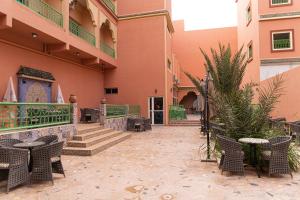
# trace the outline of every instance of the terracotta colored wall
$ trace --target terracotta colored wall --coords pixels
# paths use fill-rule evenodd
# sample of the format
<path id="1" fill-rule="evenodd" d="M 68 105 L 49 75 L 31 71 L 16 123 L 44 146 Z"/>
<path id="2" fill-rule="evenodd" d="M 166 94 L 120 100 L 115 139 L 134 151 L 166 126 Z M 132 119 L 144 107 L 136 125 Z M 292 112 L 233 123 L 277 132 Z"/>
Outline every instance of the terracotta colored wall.
<path id="1" fill-rule="evenodd" d="M 0 80 L 0 97 L 2 101 L 7 85 L 8 79 L 11 75 L 13 78 L 16 91 L 17 93 L 17 82 L 16 73 L 19 69 L 20 65 L 23 65 L 46 71 L 51 72 L 56 79 L 56 81 L 53 86 L 53 101 L 55 102 L 56 97 L 57 83 L 61 86 L 65 101 L 68 102 L 69 94 L 75 94 L 78 98 L 78 103 L 80 107 L 98 107 L 100 102 L 103 97 L 103 76 L 101 70 L 90 69 L 83 66 L 74 65 L 74 64 L 36 53 L 0 42 L 0 73 L 2 78 Z"/>
<path id="2" fill-rule="evenodd" d="M 263 0 L 265 1 L 260 0 L 256 0 L 254 1 L 259 1 L 259 14 L 263 14 L 278 13 L 283 13 L 288 12 L 299 11 L 300 5 L 300 1 L 298 0 L 292 0 L 292 5 L 283 6 L 271 7 L 270 6 L 270 0 Z"/>
<path id="3" fill-rule="evenodd" d="M 244 83 L 248 83 L 251 81 L 258 83 L 259 83 L 260 79 L 260 48 L 259 29 L 258 18 L 259 20 L 258 11 L 258 1 L 256 0 L 240 0 L 237 5 L 238 9 L 238 46 L 239 48 L 243 46 L 244 44 L 244 48 L 245 52 L 247 51 L 247 47 L 250 42 L 252 41 L 253 45 L 253 60 L 249 63 L 247 67 L 246 72 L 244 79 Z M 248 7 L 251 2 L 252 16 L 252 21 L 247 26 L 246 13 L 247 7 Z"/>
<path id="4" fill-rule="evenodd" d="M 160 10 L 165 9 L 166 5 L 165 4 L 165 0 L 123 0 L 118 0 L 118 15 L 124 15 L 140 13 L 145 12 Z"/>
<path id="5" fill-rule="evenodd" d="M 286 117 L 288 121 L 295 121 L 300 119 L 300 92 L 299 88 L 300 82 L 299 78 L 300 70 L 300 66 L 298 67 L 293 69 L 283 74 L 284 81 L 285 81 L 283 86 L 284 88 L 284 92 L 283 90 L 284 95 L 280 98 L 280 102 L 277 104 L 273 114 L 274 117 Z M 262 82 L 261 81 L 261 86 L 267 86 L 268 82 L 272 79 L 268 79 Z"/>
<path id="6" fill-rule="evenodd" d="M 286 19 L 276 20 L 266 21 L 260 22 L 260 42 L 261 40 L 260 48 L 261 59 L 272 58 L 290 58 L 299 57 L 300 55 L 300 47 L 299 49 L 300 40 L 299 35 L 300 37 L 300 18 L 296 18 L 294 19 Z M 288 30 L 293 28 L 294 32 L 294 45 L 295 49 L 294 51 L 290 51 L 272 52 L 272 48 L 271 31 L 282 30 Z M 300 4 L 299 7 L 300 9 Z"/>
<path id="7" fill-rule="evenodd" d="M 148 108 L 148 97 L 155 96 L 165 96 L 165 66 L 166 62 L 165 55 L 165 20 L 163 16 L 151 17 L 124 21 L 120 21 L 118 25 L 118 47 L 119 55 L 118 60 L 119 67 L 115 70 L 105 70 L 105 87 L 119 87 L 119 95 L 106 95 L 108 103 L 125 104 L 137 104 L 142 106 L 142 116 L 148 116 L 147 110 Z M 156 89 L 158 93 L 154 93 Z"/>
<path id="8" fill-rule="evenodd" d="M 180 63 L 182 71 L 180 76 L 181 80 L 180 86 L 193 86 L 193 85 L 183 72 L 186 71 L 191 73 L 198 77 L 203 78 L 205 74 L 205 69 L 203 65 L 204 64 L 204 60 L 199 48 L 201 48 L 206 52 L 210 53 L 210 48 L 218 48 L 219 43 L 226 44 L 224 45 L 230 44 L 233 52 L 237 51 L 237 28 L 235 27 L 215 29 L 203 30 L 188 31 L 184 31 L 184 21 L 174 21 L 175 31 L 173 45 L 174 51 Z"/>

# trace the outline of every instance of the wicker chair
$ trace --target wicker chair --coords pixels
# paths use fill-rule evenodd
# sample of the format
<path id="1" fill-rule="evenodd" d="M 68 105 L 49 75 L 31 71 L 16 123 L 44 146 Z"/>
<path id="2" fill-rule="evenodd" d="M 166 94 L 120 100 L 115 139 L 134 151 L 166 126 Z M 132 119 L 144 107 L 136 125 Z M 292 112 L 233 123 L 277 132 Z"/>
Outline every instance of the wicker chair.
<path id="1" fill-rule="evenodd" d="M 148 130 L 152 130 L 151 119 L 143 118 L 144 122 L 144 127 L 146 131 Z"/>
<path id="2" fill-rule="evenodd" d="M 217 136 L 217 140 L 219 143 L 222 150 L 222 156 L 220 164 L 220 168 L 222 169 L 222 174 L 224 170 L 225 171 L 240 173 L 244 175 L 244 164 L 243 166 L 244 152 L 243 153 L 242 148 L 241 144 L 237 142 L 233 139 L 218 135 Z"/>
<path id="3" fill-rule="evenodd" d="M 46 135 L 48 136 L 43 136 L 35 140 L 35 141 L 44 142 L 45 142 L 46 145 L 48 145 L 55 142 L 58 142 L 58 136 L 56 135 Z"/>
<path id="4" fill-rule="evenodd" d="M 17 139 L 1 139 L 0 142 L 0 148 L 1 146 L 4 147 L 13 147 L 15 144 L 22 143 L 22 141 Z"/>
<path id="5" fill-rule="evenodd" d="M 290 171 L 288 160 L 288 151 L 291 140 L 291 137 L 287 136 L 280 136 L 282 137 L 278 137 L 270 139 L 270 150 L 266 150 L 262 152 L 262 159 L 268 161 L 269 161 L 269 177 L 273 174 L 290 174 L 292 177 L 291 169 Z"/>
<path id="6" fill-rule="evenodd" d="M 53 185 L 53 177 L 52 173 L 57 173 L 65 175 L 63 168 L 63 166 L 61 160 L 61 156 L 64 142 L 62 141 L 63 142 L 58 142 L 43 146 L 32 150 L 33 164 L 32 170 L 31 181 L 51 181 Z"/>
<path id="7" fill-rule="evenodd" d="M 28 165 L 28 150 L 11 148 L 0 147 L 0 172 L 3 173 L 7 173 L 8 171 L 7 192 L 8 193 L 10 189 L 22 184 L 27 183 L 28 183 L 29 178 Z"/>

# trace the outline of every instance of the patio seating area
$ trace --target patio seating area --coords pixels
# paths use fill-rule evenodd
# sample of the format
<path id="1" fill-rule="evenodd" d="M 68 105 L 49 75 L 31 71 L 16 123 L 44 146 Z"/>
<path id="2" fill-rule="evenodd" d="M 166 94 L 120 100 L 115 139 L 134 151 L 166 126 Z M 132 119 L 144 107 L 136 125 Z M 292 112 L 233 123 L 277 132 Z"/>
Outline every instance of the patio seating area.
<path id="1" fill-rule="evenodd" d="M 47 199 L 51 200 L 88 199 L 96 199 L 115 200 L 128 199 L 132 200 L 137 199 L 149 200 L 158 199 L 187 199 L 191 200 L 206 199 L 266 199 L 297 199 L 300 181 L 300 174 L 295 172 L 292 180 L 290 176 L 283 175 L 268 177 L 268 174 L 264 174 L 261 178 L 258 178 L 254 169 L 245 170 L 245 176 L 234 175 L 224 172 L 222 176 L 217 163 L 204 163 L 200 161 L 202 154 L 199 150 L 199 144 L 203 144 L 207 142 L 199 133 L 199 127 L 153 127 L 153 130 L 144 134 L 134 133 L 131 139 L 124 142 L 92 157 L 62 156 L 66 177 L 54 174 L 54 185 L 47 183 L 28 185 L 14 189 L 7 195 L 5 187 L 6 182 L 1 182 L 0 193 L 0 199 Z"/>
<path id="2" fill-rule="evenodd" d="M 41 137 L 32 142 L 24 142 L 20 140 L 12 139 L 0 139 L 0 174 L 1 180 L 7 180 L 6 187 L 6 191 L 7 193 L 12 189 L 18 186 L 27 184 L 39 181 L 51 181 L 54 185 L 53 177 L 53 173 L 58 173 L 64 175 L 63 164 L 62 166 L 61 156 L 64 142 L 58 142 L 58 137 L 55 135 L 50 135 Z"/>

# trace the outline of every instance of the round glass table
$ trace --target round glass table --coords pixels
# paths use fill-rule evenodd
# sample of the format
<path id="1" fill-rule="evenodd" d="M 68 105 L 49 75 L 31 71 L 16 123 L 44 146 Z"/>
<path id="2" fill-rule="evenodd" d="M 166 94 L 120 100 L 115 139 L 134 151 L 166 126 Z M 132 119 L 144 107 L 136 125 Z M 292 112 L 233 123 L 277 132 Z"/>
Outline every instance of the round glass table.
<path id="1" fill-rule="evenodd" d="M 240 143 L 249 144 L 250 146 L 250 161 L 251 165 L 255 168 L 258 176 L 260 179 L 260 166 L 258 166 L 257 149 L 257 145 L 268 144 L 269 142 L 268 140 L 259 138 L 242 138 L 238 140 Z"/>

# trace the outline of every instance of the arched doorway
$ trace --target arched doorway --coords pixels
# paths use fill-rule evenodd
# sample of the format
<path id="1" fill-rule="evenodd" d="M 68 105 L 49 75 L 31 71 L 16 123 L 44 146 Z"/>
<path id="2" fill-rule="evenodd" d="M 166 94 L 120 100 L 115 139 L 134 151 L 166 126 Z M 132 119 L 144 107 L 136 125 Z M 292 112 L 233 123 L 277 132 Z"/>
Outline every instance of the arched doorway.
<path id="1" fill-rule="evenodd" d="M 108 19 L 107 21 L 106 19 L 105 23 L 102 24 L 100 30 L 100 46 L 102 51 L 112 57 L 115 58 L 115 47 L 114 49 L 115 43 L 113 35 L 113 32 L 111 28 L 111 25 Z"/>
<path id="2" fill-rule="evenodd" d="M 187 93 L 188 94 L 184 96 L 180 102 L 180 105 L 183 105 L 186 110 L 187 114 L 195 114 L 197 111 L 197 103 L 198 97 L 196 93 L 192 91 L 191 91 Z"/>
<path id="3" fill-rule="evenodd" d="M 96 25 L 94 21 L 94 18 L 92 13 L 88 7 L 87 2 L 87 0 L 78 0 L 74 1 L 74 0 L 70 2 L 70 7 L 69 11 L 70 15 L 69 25 L 70 31 L 71 32 L 92 45 L 95 46 L 95 29 Z"/>

